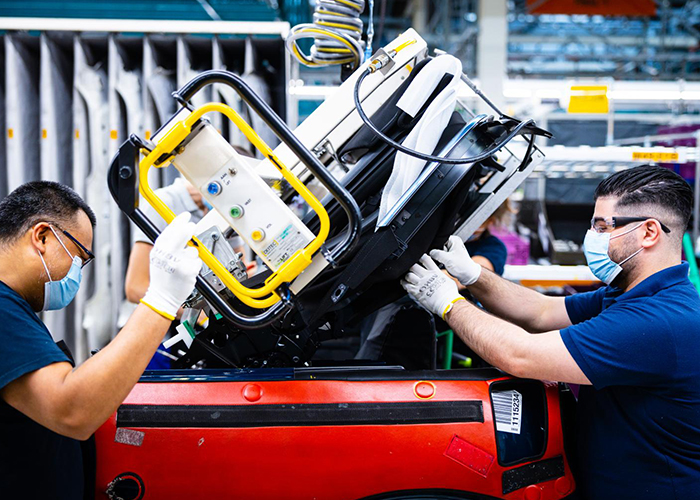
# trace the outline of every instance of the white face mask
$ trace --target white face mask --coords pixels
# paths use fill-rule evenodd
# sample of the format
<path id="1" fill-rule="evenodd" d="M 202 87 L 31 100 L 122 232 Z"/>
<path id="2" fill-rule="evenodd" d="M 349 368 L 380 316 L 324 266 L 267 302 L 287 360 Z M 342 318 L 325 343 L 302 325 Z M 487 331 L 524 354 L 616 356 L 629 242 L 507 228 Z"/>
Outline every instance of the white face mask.
<path id="1" fill-rule="evenodd" d="M 584 253 L 589 267 L 594 275 L 608 286 L 623 270 L 621 266 L 642 251 L 643 247 L 632 254 L 619 263 L 615 263 L 609 256 L 609 241 L 627 234 L 642 226 L 643 222 L 633 228 L 614 236 L 609 233 L 599 233 L 591 229 L 587 231 L 584 241 Z"/>

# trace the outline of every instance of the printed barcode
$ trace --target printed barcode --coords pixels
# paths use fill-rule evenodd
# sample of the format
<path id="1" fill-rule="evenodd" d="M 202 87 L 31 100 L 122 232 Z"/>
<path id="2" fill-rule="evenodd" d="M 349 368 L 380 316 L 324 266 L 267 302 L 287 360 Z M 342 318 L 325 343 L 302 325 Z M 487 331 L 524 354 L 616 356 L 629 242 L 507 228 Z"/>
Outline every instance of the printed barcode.
<path id="1" fill-rule="evenodd" d="M 497 432 L 498 431 L 516 434 L 520 434 L 521 428 L 522 402 L 522 395 L 518 392 L 514 390 L 509 391 L 495 392 L 492 395 L 493 409 Z"/>

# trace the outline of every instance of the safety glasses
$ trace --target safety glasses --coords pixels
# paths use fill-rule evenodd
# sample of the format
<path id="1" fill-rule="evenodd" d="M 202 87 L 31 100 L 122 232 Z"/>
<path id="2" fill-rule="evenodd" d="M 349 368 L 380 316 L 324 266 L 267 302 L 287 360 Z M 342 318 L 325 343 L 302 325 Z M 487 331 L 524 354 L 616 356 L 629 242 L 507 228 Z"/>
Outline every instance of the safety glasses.
<path id="1" fill-rule="evenodd" d="M 634 222 L 642 222 L 651 219 L 655 220 L 659 223 L 662 230 L 667 234 L 671 232 L 671 230 L 657 219 L 653 217 L 635 217 L 614 216 L 610 217 L 593 217 L 591 220 L 591 228 L 598 233 L 604 233 Z"/>
<path id="2" fill-rule="evenodd" d="M 50 225 L 53 226 L 59 230 L 77 246 L 87 257 L 86 259 L 82 259 L 82 263 L 81 268 L 83 268 L 95 259 L 95 255 L 89 250 L 72 235 L 67 231 L 61 228 L 60 225 L 54 222 L 49 222 Z"/>

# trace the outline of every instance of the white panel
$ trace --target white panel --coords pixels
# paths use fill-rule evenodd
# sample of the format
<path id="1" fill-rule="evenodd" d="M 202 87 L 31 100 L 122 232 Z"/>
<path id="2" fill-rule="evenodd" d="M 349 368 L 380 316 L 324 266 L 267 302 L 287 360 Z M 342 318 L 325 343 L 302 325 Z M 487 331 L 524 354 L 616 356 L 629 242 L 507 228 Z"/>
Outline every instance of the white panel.
<path id="1" fill-rule="evenodd" d="M 39 38 L 26 35 L 12 34 L 5 37 L 6 58 L 5 63 L 6 92 L 5 101 L 6 105 L 7 141 L 7 163 L 13 167 L 8 170 L 8 190 L 11 191 L 23 183 L 40 178 L 39 139 L 40 135 L 39 114 Z"/>
<path id="2" fill-rule="evenodd" d="M 245 241 L 272 270 L 276 270 L 296 251 L 304 247 L 314 238 L 313 234 L 281 199 L 265 183 L 250 164 L 210 125 L 206 125 L 186 146 L 182 152 L 174 156 L 173 162 L 181 173 L 193 184 Z M 177 120 L 155 137 L 157 141 L 177 123 L 189 116 L 189 111 L 183 108 L 177 116 Z"/>
<path id="3" fill-rule="evenodd" d="M 142 69 L 143 63 L 143 42 L 132 37 L 119 37 L 112 35 L 109 40 L 108 58 L 109 62 L 109 105 L 110 137 L 107 155 L 111 158 L 116 154 L 121 143 L 127 139 L 131 133 L 143 137 Z M 109 206 L 111 216 L 110 260 L 111 322 L 121 328 L 128 317 L 119 312 L 130 311 L 134 308 L 129 306 L 125 298 L 124 284 L 131 244 L 129 221 L 114 201 L 110 199 Z M 118 332 L 114 329 L 113 336 Z"/>
<path id="4" fill-rule="evenodd" d="M 179 36 L 177 42 L 177 87 L 180 88 L 200 73 L 206 70 L 212 69 L 212 50 L 211 41 L 207 39 L 183 36 Z M 212 86 L 207 86 L 195 95 L 191 102 L 196 108 L 212 100 Z"/>
<path id="5" fill-rule="evenodd" d="M 110 339 L 115 328 L 107 311 L 111 311 L 111 298 L 109 264 L 110 242 L 110 211 L 111 197 L 108 192 L 106 180 L 109 159 L 107 155 L 108 125 L 107 86 L 107 41 L 104 37 L 87 39 L 76 37 L 75 42 L 74 113 L 77 133 L 74 145 L 74 186 L 95 212 L 97 221 L 93 242 L 93 252 L 96 256 L 95 261 L 85 269 L 84 284 L 76 297 L 77 309 L 83 318 L 82 329 L 86 341 L 75 354 L 76 359 L 84 359 L 90 350 L 103 347 Z"/>
<path id="6" fill-rule="evenodd" d="M 55 181 L 70 185 L 72 181 L 72 83 L 73 77 L 72 70 L 72 36 L 57 34 L 50 36 L 45 33 L 41 35 L 40 64 L 40 110 L 41 146 L 40 163 L 42 179 Z M 42 318 L 55 340 L 64 339 L 71 349 L 76 345 L 74 322 L 75 307 L 72 303 L 69 307 L 60 310 L 43 312 Z"/>
<path id="7" fill-rule="evenodd" d="M 0 78 L 0 132 L 2 135 L 0 138 L 0 199 L 4 198 L 7 193 L 7 175 L 6 152 L 6 142 L 7 138 L 6 117 L 5 92 L 6 78 Z M 5 68 L 5 36 L 0 36 L 0 68 Z"/>
<path id="8" fill-rule="evenodd" d="M 176 110 L 176 102 L 171 95 L 176 89 L 176 60 L 177 44 L 175 36 L 159 35 L 144 37 L 143 50 L 143 83 L 142 87 L 144 112 L 144 137 L 150 139 L 160 127 Z M 178 176 L 176 169 L 168 167 L 163 169 L 152 169 L 149 173 L 149 183 L 154 189 L 169 184 Z"/>
<path id="9" fill-rule="evenodd" d="M 312 149 L 329 138 L 337 151 L 363 124 L 354 107 L 353 94 L 354 86 L 359 74 L 355 72 L 299 126 L 294 130 L 295 134 L 307 148 Z M 427 49 L 426 43 L 413 29 L 409 29 L 385 47 L 390 50 L 410 40 L 419 40 L 400 51 L 394 58 L 395 64 L 369 76 L 364 80 L 360 93 L 364 111 L 370 117 L 386 100 L 409 74 L 408 65 L 412 65 L 416 57 L 425 53 Z M 307 177 L 306 168 L 284 143 L 275 148 L 275 154 L 282 163 L 292 170 L 296 176 Z M 268 171 L 275 168 L 267 159 L 260 163 L 260 168 Z"/>

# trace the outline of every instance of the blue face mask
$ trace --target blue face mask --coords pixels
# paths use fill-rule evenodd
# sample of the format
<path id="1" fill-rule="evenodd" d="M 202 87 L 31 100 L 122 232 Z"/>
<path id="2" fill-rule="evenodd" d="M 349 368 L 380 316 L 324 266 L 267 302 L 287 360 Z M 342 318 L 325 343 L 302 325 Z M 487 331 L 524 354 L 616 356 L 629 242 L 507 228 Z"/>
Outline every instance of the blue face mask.
<path id="1" fill-rule="evenodd" d="M 623 270 L 622 265 L 641 252 L 644 248 L 641 248 L 618 264 L 611 260 L 608 254 L 610 240 L 622 236 L 631 232 L 640 227 L 643 223 L 627 231 L 611 237 L 611 233 L 599 233 L 593 230 L 588 230 L 585 237 L 583 247 L 585 256 L 589 267 L 594 275 L 608 286 Z"/>
<path id="2" fill-rule="evenodd" d="M 58 281 L 53 281 L 42 255 L 39 253 L 41 259 L 48 276 L 50 280 L 44 284 L 44 303 L 41 311 L 56 310 L 61 309 L 69 305 L 76 295 L 79 288 L 82 276 L 82 261 L 79 256 L 72 256 L 56 233 L 52 227 L 50 227 L 60 244 L 72 259 L 72 263 L 68 272 L 64 278 Z"/>

